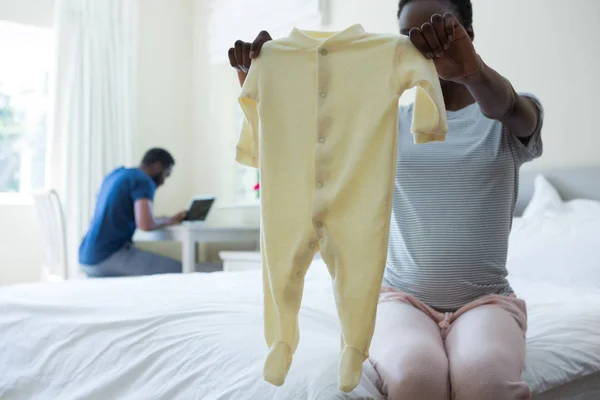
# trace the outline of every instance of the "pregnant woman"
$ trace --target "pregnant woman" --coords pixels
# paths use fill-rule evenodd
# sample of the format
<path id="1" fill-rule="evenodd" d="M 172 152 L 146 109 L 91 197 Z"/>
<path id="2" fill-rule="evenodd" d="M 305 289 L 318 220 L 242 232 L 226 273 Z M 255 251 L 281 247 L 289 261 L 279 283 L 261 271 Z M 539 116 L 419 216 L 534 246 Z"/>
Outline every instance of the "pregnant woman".
<path id="1" fill-rule="evenodd" d="M 380 390 L 391 400 L 499 400 L 530 399 L 530 390 L 521 377 L 525 359 L 526 305 L 513 291 L 507 279 L 506 263 L 508 240 L 518 187 L 519 167 L 542 154 L 541 130 L 544 111 L 535 96 L 515 92 L 511 83 L 488 66 L 475 50 L 471 0 L 401 0 L 398 15 L 401 35 L 408 35 L 416 48 L 435 63 L 441 83 L 448 113 L 449 130 L 446 141 L 425 146 L 413 144 L 410 130 L 412 106 L 399 109 L 398 156 L 387 264 L 369 357 L 380 377 Z M 272 37 L 266 32 L 261 32 L 253 43 L 238 41 L 228 53 L 242 85 L 253 59 L 259 56 L 262 45 Z"/>

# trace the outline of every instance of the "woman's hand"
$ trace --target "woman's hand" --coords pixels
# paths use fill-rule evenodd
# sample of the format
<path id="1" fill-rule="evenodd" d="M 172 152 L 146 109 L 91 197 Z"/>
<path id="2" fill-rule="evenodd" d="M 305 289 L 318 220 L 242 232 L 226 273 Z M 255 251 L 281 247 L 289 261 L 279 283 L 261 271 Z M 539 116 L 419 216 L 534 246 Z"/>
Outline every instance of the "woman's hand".
<path id="1" fill-rule="evenodd" d="M 478 73 L 482 64 L 481 60 L 475 50 L 471 39 L 467 31 L 450 12 L 443 15 L 434 14 L 429 22 L 425 23 L 419 28 L 412 28 L 409 33 L 410 40 L 425 57 L 434 61 L 439 76 L 443 79 L 462 83 L 468 78 Z"/>
<path id="2" fill-rule="evenodd" d="M 513 132 L 518 138 L 529 138 L 540 124 L 541 112 L 537 105 L 528 97 L 519 95 L 515 91 L 510 82 L 484 63 L 476 52 L 468 32 L 452 14 L 448 13 L 443 16 L 437 14 L 433 15 L 430 20 L 419 28 L 414 28 L 409 31 L 410 40 L 423 55 L 434 62 L 440 78 L 464 84 L 468 89 L 478 104 L 483 114 L 489 118 L 499 120 L 505 125 L 509 132 Z"/>
<path id="3" fill-rule="evenodd" d="M 257 58 L 259 55 L 263 45 L 268 41 L 273 40 L 267 31 L 263 31 L 258 34 L 255 40 L 251 43 L 239 40 L 235 42 L 234 47 L 230 48 L 228 54 L 231 66 L 237 70 L 240 85 L 243 86 L 245 80 L 251 64 L 251 60 Z"/>

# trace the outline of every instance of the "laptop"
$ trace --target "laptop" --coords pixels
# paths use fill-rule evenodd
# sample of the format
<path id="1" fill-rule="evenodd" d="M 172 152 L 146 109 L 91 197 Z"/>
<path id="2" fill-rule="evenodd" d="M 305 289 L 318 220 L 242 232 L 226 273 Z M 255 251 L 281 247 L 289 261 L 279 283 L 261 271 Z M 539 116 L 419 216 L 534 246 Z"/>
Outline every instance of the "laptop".
<path id="1" fill-rule="evenodd" d="M 186 215 L 183 221 L 190 223 L 201 223 L 205 221 L 216 199 L 216 196 L 196 196 L 191 199 L 188 207 Z"/>

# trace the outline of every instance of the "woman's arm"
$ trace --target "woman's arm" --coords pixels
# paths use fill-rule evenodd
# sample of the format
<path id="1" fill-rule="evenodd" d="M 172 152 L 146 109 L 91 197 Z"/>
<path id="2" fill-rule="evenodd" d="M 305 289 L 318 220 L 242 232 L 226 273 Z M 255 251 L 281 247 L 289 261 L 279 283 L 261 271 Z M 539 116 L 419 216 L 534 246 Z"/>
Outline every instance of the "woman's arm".
<path id="1" fill-rule="evenodd" d="M 449 13 L 442 16 L 438 14 L 432 16 L 429 22 L 418 28 L 412 28 L 409 33 L 411 41 L 422 53 L 425 57 L 434 61 L 439 75 L 442 79 L 459 83 L 465 85 L 479 105 L 484 115 L 492 119 L 497 119 L 504 123 L 510 131 L 521 138 L 527 138 L 533 134 L 538 123 L 540 112 L 532 100 L 524 96 L 519 96 L 515 91 L 510 82 L 484 63 L 476 52 L 469 34 L 453 15 Z"/>
<path id="2" fill-rule="evenodd" d="M 479 105 L 484 115 L 489 118 L 499 120 L 512 132 L 517 136 L 521 138 L 527 138 L 533 134 L 537 126 L 539 117 L 539 109 L 531 99 L 525 96 L 518 95 L 509 81 L 494 70 L 481 61 L 479 69 L 473 74 L 465 78 L 462 82 L 469 90 Z"/>

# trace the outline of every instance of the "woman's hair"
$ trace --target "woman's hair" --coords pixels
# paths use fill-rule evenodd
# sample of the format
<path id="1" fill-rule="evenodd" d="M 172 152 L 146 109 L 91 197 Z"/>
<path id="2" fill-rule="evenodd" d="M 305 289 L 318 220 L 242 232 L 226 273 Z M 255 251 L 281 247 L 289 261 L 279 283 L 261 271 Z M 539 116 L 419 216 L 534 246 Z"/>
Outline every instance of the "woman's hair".
<path id="1" fill-rule="evenodd" d="M 466 28 L 471 27 L 473 23 L 473 13 L 471 0 L 444 0 L 451 3 L 455 8 L 459 15 L 457 16 L 462 24 Z M 417 0 L 400 0 L 399 4 L 398 17 L 399 18 L 401 13 L 404 6 L 413 1 L 419 1 Z"/>

